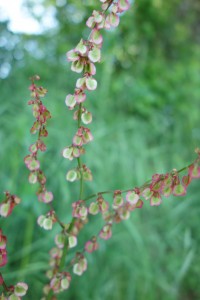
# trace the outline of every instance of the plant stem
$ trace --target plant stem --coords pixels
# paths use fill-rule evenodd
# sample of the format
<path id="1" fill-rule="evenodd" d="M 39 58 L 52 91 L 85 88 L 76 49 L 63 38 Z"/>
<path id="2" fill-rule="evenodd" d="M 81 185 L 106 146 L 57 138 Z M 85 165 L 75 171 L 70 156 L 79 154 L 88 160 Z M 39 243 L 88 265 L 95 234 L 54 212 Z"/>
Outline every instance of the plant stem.
<path id="1" fill-rule="evenodd" d="M 116 191 L 114 190 L 109 190 L 111 191 L 107 190 L 109 191 L 104 191 L 95 193 L 90 195 L 84 199 L 82 200 L 86 201 L 91 199 L 95 197 L 98 197 L 99 195 L 108 194 L 112 194 Z M 147 187 L 148 187 L 152 180 L 151 179 L 147 181 L 138 189 L 141 189 Z M 178 173 L 180 173 L 187 169 L 192 165 L 194 164 L 192 162 L 191 164 L 176 171 Z M 125 193 L 131 190 L 132 190 L 132 188 L 127 190 L 122 190 L 121 193 Z"/>
<path id="2" fill-rule="evenodd" d="M 64 266 L 67 253 L 68 249 L 68 247 L 69 243 L 68 238 L 66 234 L 65 238 L 63 250 L 62 256 L 60 261 L 59 270 L 61 272 Z"/>
<path id="3" fill-rule="evenodd" d="M 80 172 L 80 184 L 79 195 L 79 199 L 82 199 L 83 195 L 83 177 L 82 162 L 80 157 L 77 158 L 78 165 Z M 78 127 L 79 129 L 81 125 L 81 121 L 82 107 L 82 103 L 79 104 L 78 119 Z"/>
<path id="4" fill-rule="evenodd" d="M 59 225 L 64 229 L 65 229 L 65 226 L 63 222 L 61 222 L 59 218 L 55 212 L 54 208 L 53 207 L 52 203 L 49 203 L 49 205 L 51 208 L 52 211 L 53 209 L 55 217 Z"/>
<path id="5" fill-rule="evenodd" d="M 1 272 L 0 271 L 0 276 L 2 284 L 3 287 L 6 292 L 10 291 L 9 290 L 9 289 L 6 284 L 3 278 L 3 276 Z"/>
<path id="6" fill-rule="evenodd" d="M 51 289 L 50 289 L 48 294 L 46 300 L 51 300 L 51 299 L 54 294 L 53 290 Z"/>
<path id="7" fill-rule="evenodd" d="M 111 0 L 110 3 L 105 11 L 105 12 L 109 9 L 112 4 L 113 4 L 114 0 Z"/>

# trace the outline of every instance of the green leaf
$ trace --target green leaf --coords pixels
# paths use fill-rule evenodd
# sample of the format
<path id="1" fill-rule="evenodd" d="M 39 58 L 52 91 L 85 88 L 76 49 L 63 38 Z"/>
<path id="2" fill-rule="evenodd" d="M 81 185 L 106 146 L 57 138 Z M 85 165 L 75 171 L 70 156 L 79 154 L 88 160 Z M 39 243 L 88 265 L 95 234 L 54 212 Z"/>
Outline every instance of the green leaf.
<path id="1" fill-rule="evenodd" d="M 20 296 L 20 297 L 25 295 L 28 289 L 28 285 L 26 283 L 20 282 L 18 283 L 17 284 L 14 289 L 14 292 L 16 296 Z"/>
<path id="2" fill-rule="evenodd" d="M 93 47 L 93 49 L 89 51 L 88 56 L 88 57 L 90 60 L 90 61 L 94 63 L 100 61 L 101 57 L 101 52 L 99 48 L 95 47 Z"/>
<path id="3" fill-rule="evenodd" d="M 77 61 L 79 59 L 79 55 L 73 50 L 71 50 L 67 52 L 67 59 L 70 61 Z"/>
<path id="4" fill-rule="evenodd" d="M 0 216 L 5 217 L 7 217 L 10 207 L 10 204 L 8 203 L 2 203 L 0 206 Z"/>
<path id="5" fill-rule="evenodd" d="M 95 29 L 94 28 L 91 34 L 91 38 L 90 38 L 95 44 L 100 45 L 102 43 L 103 39 L 102 35 L 101 35 L 99 30 Z"/>
<path id="6" fill-rule="evenodd" d="M 33 172 L 32 171 L 29 175 L 28 179 L 29 181 L 29 183 L 33 184 L 37 183 L 37 174 Z"/>
<path id="7" fill-rule="evenodd" d="M 142 196 L 145 197 L 143 198 L 147 200 L 152 196 L 153 192 L 149 189 L 151 188 L 147 188 L 142 191 Z"/>
<path id="8" fill-rule="evenodd" d="M 176 196 L 182 196 L 186 194 L 186 187 L 182 186 L 184 185 L 179 184 L 177 186 L 176 184 L 173 188 L 173 195 Z"/>
<path id="9" fill-rule="evenodd" d="M 43 222 L 43 226 L 42 227 L 46 230 L 51 230 L 52 228 L 53 223 L 51 219 L 49 218 L 45 218 Z"/>
<path id="10" fill-rule="evenodd" d="M 92 114 L 90 112 L 86 112 L 81 115 L 81 119 L 84 124 L 88 124 L 92 122 Z"/>
<path id="11" fill-rule="evenodd" d="M 53 201 L 53 193 L 51 192 L 46 191 L 42 193 L 42 198 L 43 202 L 47 203 L 51 203 L 49 202 Z"/>
<path id="12" fill-rule="evenodd" d="M 87 50 L 87 48 L 84 44 L 83 40 L 82 38 L 76 47 L 75 50 L 77 51 L 82 55 L 86 54 Z"/>
<path id="13" fill-rule="evenodd" d="M 160 205 L 162 201 L 160 196 L 159 193 L 155 193 L 151 196 L 150 201 L 151 206 L 159 206 Z"/>
<path id="14" fill-rule="evenodd" d="M 93 215 L 94 215 L 98 214 L 99 210 L 99 206 L 98 203 L 94 202 L 92 202 L 89 207 L 89 213 Z"/>
<path id="15" fill-rule="evenodd" d="M 129 202 L 131 204 L 136 204 L 137 203 L 139 199 L 139 195 L 134 192 L 136 191 L 130 191 L 126 194 L 126 198 L 127 202 Z"/>
<path id="16" fill-rule="evenodd" d="M 69 248 L 72 248 L 76 246 L 77 244 L 77 237 L 72 235 L 71 236 L 70 235 L 68 239 L 69 243 Z"/>
<path id="17" fill-rule="evenodd" d="M 81 73 L 83 70 L 84 65 L 79 59 L 78 61 L 72 62 L 71 69 L 73 71 L 77 73 Z"/>
<path id="18" fill-rule="evenodd" d="M 76 104 L 76 101 L 74 95 L 69 94 L 69 95 L 66 96 L 65 103 L 69 108 L 73 108 Z"/>
<path id="19" fill-rule="evenodd" d="M 68 289 L 69 287 L 70 282 L 69 281 L 67 278 L 63 278 L 61 281 L 61 285 L 62 289 Z"/>
<path id="20" fill-rule="evenodd" d="M 89 77 L 87 78 L 86 79 L 86 86 L 88 90 L 95 90 L 97 87 L 97 82 L 94 78 L 90 77 Z"/>
<path id="21" fill-rule="evenodd" d="M 76 179 L 77 181 L 77 171 L 73 169 L 71 171 L 70 169 L 67 173 L 66 178 L 67 181 L 74 182 Z"/>

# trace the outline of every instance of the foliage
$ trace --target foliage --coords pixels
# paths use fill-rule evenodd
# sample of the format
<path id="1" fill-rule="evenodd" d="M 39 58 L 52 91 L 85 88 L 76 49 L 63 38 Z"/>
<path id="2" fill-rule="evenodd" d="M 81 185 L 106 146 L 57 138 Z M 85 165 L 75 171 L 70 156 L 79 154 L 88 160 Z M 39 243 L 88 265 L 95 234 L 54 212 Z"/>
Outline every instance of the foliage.
<path id="1" fill-rule="evenodd" d="M 101 84 L 92 105 L 93 114 L 99 117 L 99 128 L 91 127 L 97 140 L 95 145 L 91 144 L 91 150 L 87 149 L 88 157 L 95 156 L 90 166 L 95 172 L 95 181 L 85 188 L 88 193 L 105 189 L 105 183 L 114 190 L 118 185 L 122 189 L 138 185 L 158 169 L 161 173 L 175 165 L 181 167 L 184 160 L 191 160 L 190 153 L 199 141 L 198 110 L 199 93 L 198 78 L 198 46 L 190 28 L 195 27 L 195 20 L 182 22 L 183 31 L 189 31 L 188 35 L 182 39 L 182 43 L 177 43 L 179 35 L 170 34 L 179 18 L 173 18 L 175 4 L 179 7 L 180 2 L 168 3 L 169 9 L 161 9 L 164 15 L 159 16 L 160 7 L 142 0 L 137 6 L 133 18 L 131 13 L 122 18 L 122 25 L 120 33 L 114 32 L 105 38 L 104 45 L 105 59 L 108 63 L 98 66 L 100 70 L 98 80 Z M 99 251 L 103 251 L 107 262 L 106 267 L 100 253 L 98 269 L 103 265 L 102 273 L 105 278 L 93 269 L 89 276 L 98 278 L 96 295 L 86 284 L 87 278 L 80 279 L 80 286 L 85 288 L 83 295 L 72 285 L 71 294 L 76 298 L 81 299 L 92 293 L 91 299 L 98 299 L 98 291 L 103 292 L 102 299 L 125 298 L 133 299 L 133 295 L 138 298 L 157 299 L 161 294 L 163 299 L 181 299 L 191 297 L 198 299 L 199 293 L 195 279 L 198 273 L 193 265 L 198 265 L 198 252 L 195 253 L 195 247 L 198 242 L 198 230 L 194 227 L 197 222 L 198 202 L 194 200 L 199 190 L 194 188 L 192 203 L 166 204 L 157 212 L 151 211 L 150 218 L 148 207 L 145 212 L 135 213 L 135 227 L 132 221 L 120 226 L 108 246 L 101 245 Z M 6 125 L 4 153 L 10 153 L 10 159 L 14 164 L 2 162 L 5 172 L 3 186 L 12 186 L 12 190 L 17 191 L 19 180 L 18 174 L 25 175 L 25 171 L 18 165 L 16 151 L 25 153 L 30 139 L 24 144 L 23 129 L 28 122 L 21 111 L 21 98 L 25 96 L 21 93 L 9 109 L 7 102 L 3 103 L 3 107 L 9 111 Z M 20 244 L 22 240 L 26 246 L 18 255 L 21 261 L 21 272 L 29 275 L 31 280 L 31 272 L 35 272 L 38 280 L 29 295 L 33 300 L 43 277 L 37 272 L 46 268 L 45 253 L 53 242 L 46 240 L 41 232 L 42 239 L 30 249 L 29 241 L 40 236 L 31 230 L 40 207 L 34 204 L 34 212 L 30 213 L 29 204 L 21 202 L 27 213 L 27 218 L 16 208 L 27 226 L 27 234 L 21 235 L 16 243 Z M 52 51 L 47 51 L 45 57 L 48 68 L 42 67 L 41 62 L 33 61 L 26 57 L 27 64 L 22 77 L 17 77 L 21 69 L 17 69 L 12 75 L 16 82 L 11 77 L 4 86 L 5 90 L 10 82 L 14 91 L 36 67 L 52 88 L 56 82 L 60 92 L 59 98 L 64 98 L 66 84 L 63 75 L 52 76 L 52 74 L 63 74 L 63 67 L 55 67 L 59 60 L 59 53 L 63 53 L 55 47 L 65 47 L 65 42 L 57 42 L 56 35 L 65 41 L 65 34 L 56 34 L 53 39 Z M 51 157 L 59 157 L 59 150 L 65 147 L 66 132 L 61 132 L 65 125 L 58 120 L 65 117 L 63 110 L 63 104 L 53 103 L 53 99 L 58 98 L 58 91 L 49 93 L 51 109 L 57 124 L 50 138 L 55 141 L 47 154 Z M 51 160 L 45 164 L 50 178 L 56 174 L 57 180 L 49 181 L 49 185 L 54 189 L 58 199 L 77 198 L 77 186 L 69 190 L 60 178 L 67 165 L 59 166 Z M 69 28 L 77 28 L 75 34 L 71 35 L 71 43 L 77 43 L 82 27 L 68 21 L 62 23 L 63 32 L 68 32 Z M 15 149 L 10 149 L 9 123 L 15 120 L 16 128 L 17 141 Z M 125 227 L 133 238 L 133 249 L 138 248 L 137 253 L 132 254 L 132 249 L 127 248 L 131 239 L 123 233 Z M 30 198 L 29 186 L 23 186 L 20 192 L 23 199 Z M 60 207 L 65 201 L 61 200 L 55 207 L 64 219 L 69 218 L 70 212 L 66 216 Z M 109 248 L 118 245 L 119 253 L 113 253 Z M 74 77 L 67 82 L 67 89 L 71 90 Z M 119 285 L 116 294 L 112 295 L 112 285 Z M 38 42 L 39 49 L 45 41 L 40 38 Z M 127 259 L 121 257 L 124 250 L 128 253 Z M 156 244 L 157 262 L 153 259 Z M 18 259 L 12 254 L 15 268 Z M 34 249 L 38 249 L 36 259 L 30 253 L 35 253 Z M 11 173 L 15 174 L 10 181 L 6 179 Z M 189 216 L 187 221 L 182 220 L 181 215 Z M 86 227 L 86 236 L 91 236 L 90 230 Z M 44 265 L 35 264 L 36 261 L 44 261 Z M 118 275 L 110 280 L 110 273 Z M 164 231 L 167 239 L 162 241 Z M 112 169 L 104 168 L 109 165 L 113 165 Z M 135 271 L 131 270 L 130 260 Z M 72 128 L 68 127 L 68 132 L 72 132 Z M 130 148 L 132 157 L 137 159 L 130 159 Z M 153 272 L 157 275 L 157 284 Z M 56 123 L 52 120 L 52 128 Z M 148 26 L 142 26 L 144 21 Z M 60 10 L 64 14 L 63 6 Z M 152 26 L 153 31 L 147 29 Z M 146 283 L 144 287 L 142 277 Z M 128 284 L 129 280 L 135 284 Z M 50 62 L 55 55 L 56 59 Z M 60 136 L 56 135 L 59 129 Z M 94 260 L 90 258 L 91 265 Z M 65 7 L 70 10 L 70 5 Z M 112 57 L 111 52 L 116 53 Z M 190 114 L 187 113 L 190 106 Z M 119 111 L 118 117 L 115 111 Z M 17 113 L 18 119 L 14 118 Z"/>

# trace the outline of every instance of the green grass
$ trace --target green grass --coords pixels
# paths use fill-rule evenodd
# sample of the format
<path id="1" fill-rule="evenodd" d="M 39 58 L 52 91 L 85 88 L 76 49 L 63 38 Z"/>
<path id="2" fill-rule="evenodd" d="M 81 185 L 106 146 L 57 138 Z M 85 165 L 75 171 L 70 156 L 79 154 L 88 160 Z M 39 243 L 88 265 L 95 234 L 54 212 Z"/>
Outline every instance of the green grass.
<path id="1" fill-rule="evenodd" d="M 119 67 L 110 52 L 113 40 L 109 49 L 107 37 L 105 44 L 109 54 L 105 58 L 109 62 L 99 65 L 98 72 L 99 87 L 96 92 L 89 96 L 85 106 L 93 113 L 94 121 L 90 127 L 94 136 L 94 141 L 86 147 L 86 154 L 82 158 L 93 172 L 94 180 L 90 183 L 85 184 L 84 191 L 85 195 L 104 190 L 126 189 L 141 185 L 155 173 L 165 173 L 174 168 L 180 169 L 195 159 L 194 148 L 200 144 L 199 101 L 200 92 L 199 81 L 198 55 L 184 60 L 180 60 L 170 63 L 160 58 L 152 62 L 145 62 L 141 59 L 128 69 Z M 0 225 L 8 239 L 8 253 L 9 265 L 1 269 L 7 282 L 13 283 L 23 280 L 29 284 L 28 300 L 40 300 L 43 285 L 47 283 L 45 272 L 48 267 L 48 252 L 54 245 L 54 236 L 59 230 L 57 224 L 52 232 L 45 232 L 36 225 L 37 216 L 46 212 L 46 207 L 37 201 L 35 186 L 30 186 L 27 181 L 28 172 L 23 163 L 23 158 L 28 152 L 28 148 L 35 138 L 28 133 L 33 121 L 31 110 L 25 103 L 29 100 L 28 77 L 38 70 L 42 78 L 42 84 L 50 91 L 44 102 L 52 113 L 53 117 L 49 122 L 49 136 L 47 140 L 48 149 L 45 155 L 41 155 L 42 164 L 48 179 L 48 186 L 55 195 L 54 205 L 59 216 L 65 222 L 69 222 L 71 214 L 71 203 L 78 199 L 79 183 L 68 184 L 65 179 L 65 172 L 77 164 L 63 159 L 61 155 L 62 149 L 71 143 L 71 139 L 76 129 L 76 125 L 72 120 L 72 113 L 67 110 L 64 104 L 66 94 L 72 92 L 76 76 L 70 74 L 68 66 L 67 71 L 60 65 L 53 67 L 34 60 L 23 69 L 18 68 L 6 79 L 1 84 L 0 123 L 1 191 L 8 190 L 21 197 L 22 202 L 8 219 L 1 218 Z M 165 199 L 160 207 L 150 207 L 148 200 L 143 207 L 133 212 L 129 220 L 113 226 L 113 239 L 100 242 L 100 250 L 88 256 L 88 271 L 81 277 L 74 276 L 69 291 L 59 295 L 57 299 L 96 300 L 200 300 L 199 278 L 200 274 L 200 240 L 199 219 L 200 207 L 199 202 L 200 192 L 198 179 L 191 184 L 185 197 Z M 81 234 L 79 248 L 83 246 L 85 241 L 98 231 L 102 223 L 100 219 L 93 217 Z"/>

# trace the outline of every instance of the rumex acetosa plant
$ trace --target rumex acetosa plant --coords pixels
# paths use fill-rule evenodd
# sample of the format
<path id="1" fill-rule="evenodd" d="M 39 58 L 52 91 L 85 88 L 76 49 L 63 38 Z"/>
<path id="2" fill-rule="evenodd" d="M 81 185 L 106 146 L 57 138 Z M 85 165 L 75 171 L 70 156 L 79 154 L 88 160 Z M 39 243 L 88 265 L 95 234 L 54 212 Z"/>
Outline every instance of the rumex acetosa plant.
<path id="1" fill-rule="evenodd" d="M 103 44 L 102 30 L 117 27 L 120 21 L 120 14 L 129 9 L 130 5 L 129 0 L 100 0 L 102 3 L 100 11 L 94 10 L 91 16 L 87 19 L 86 25 L 91 29 L 88 39 L 81 39 L 75 48 L 67 52 L 67 58 L 71 63 L 71 70 L 82 75 L 76 81 L 74 92 L 66 96 L 65 103 L 70 111 L 74 111 L 73 118 L 77 124 L 77 129 L 70 143 L 63 149 L 62 156 L 70 161 L 76 161 L 76 166 L 66 172 L 66 180 L 70 182 L 79 181 L 79 199 L 72 199 L 72 217 L 70 222 L 66 223 L 60 220 L 54 209 L 53 204 L 54 197 L 53 192 L 47 189 L 45 174 L 41 166 L 39 154 L 46 151 L 45 139 L 48 135 L 47 122 L 52 115 L 43 103 L 43 99 L 48 91 L 36 83 L 40 80 L 38 75 L 32 77 L 30 86 L 31 98 L 27 103 L 32 106 L 33 115 L 35 119 L 30 131 L 37 136 L 36 140 L 29 148 L 29 153 L 24 159 L 25 164 L 29 171 L 29 184 L 37 184 L 38 188 L 36 192 L 39 201 L 45 203 L 48 208 L 46 213 L 39 216 L 37 221 L 39 226 L 46 230 L 51 230 L 57 223 L 59 228 L 55 237 L 55 246 L 50 250 L 49 267 L 46 274 L 48 281 L 43 291 L 43 299 L 56 299 L 57 294 L 69 288 L 73 274 L 80 276 L 87 270 L 87 254 L 97 250 L 99 246 L 99 239 L 108 240 L 112 235 L 112 225 L 118 223 L 129 218 L 132 211 L 143 206 L 144 200 L 149 200 L 151 206 L 157 206 L 161 204 L 163 197 L 186 195 L 187 188 L 193 179 L 200 178 L 200 150 L 196 149 L 197 158 L 194 162 L 180 170 L 174 169 L 170 172 L 165 174 L 154 174 L 151 179 L 139 187 L 131 187 L 127 190 L 101 191 L 91 195 L 84 195 L 84 182 L 93 180 L 92 172 L 84 162 L 82 158 L 86 151 L 86 144 L 92 142 L 93 136 L 88 126 L 92 121 L 92 115 L 86 107 L 87 94 L 97 88 L 97 81 L 94 77 L 96 73 L 96 64 L 101 61 L 101 51 Z M 74 250 L 74 257 L 70 261 L 67 254 L 77 248 L 79 234 L 94 215 L 100 215 L 103 221 L 103 226 L 89 240 L 85 241 L 84 247 L 80 250 Z M 28 287 L 26 283 L 20 282 L 13 286 L 8 287 L 0 273 L 0 285 L 4 288 L 0 298 L 12 300 L 19 299 L 26 294 Z M 20 199 L 6 191 L 5 199 L 0 205 L 0 216 L 5 217 L 10 215 L 15 205 L 20 204 Z M 0 228 L 0 268 L 7 263 L 6 237 Z M 112 195 L 112 203 L 107 202 L 106 195 Z"/>
<path id="2" fill-rule="evenodd" d="M 0 284 L 3 288 L 3 292 L 0 296 L 1 300 L 7 299 L 12 300 L 16 300 L 20 299 L 26 294 L 28 287 L 26 283 L 22 282 L 18 282 L 17 284 L 13 285 L 7 285 L 7 284 L 4 279 L 3 275 L 0 271 Z M 14 207 L 19 204 L 21 200 L 20 199 L 19 197 L 15 195 L 11 195 L 7 190 L 5 193 L 5 199 L 1 202 L 0 207 L 0 216 L 5 218 L 11 215 L 12 212 Z M 0 230 L 0 267 L 2 267 L 6 265 L 8 261 L 7 256 L 7 251 L 6 246 L 7 242 L 7 238 L 3 233 L 1 228 Z"/>

